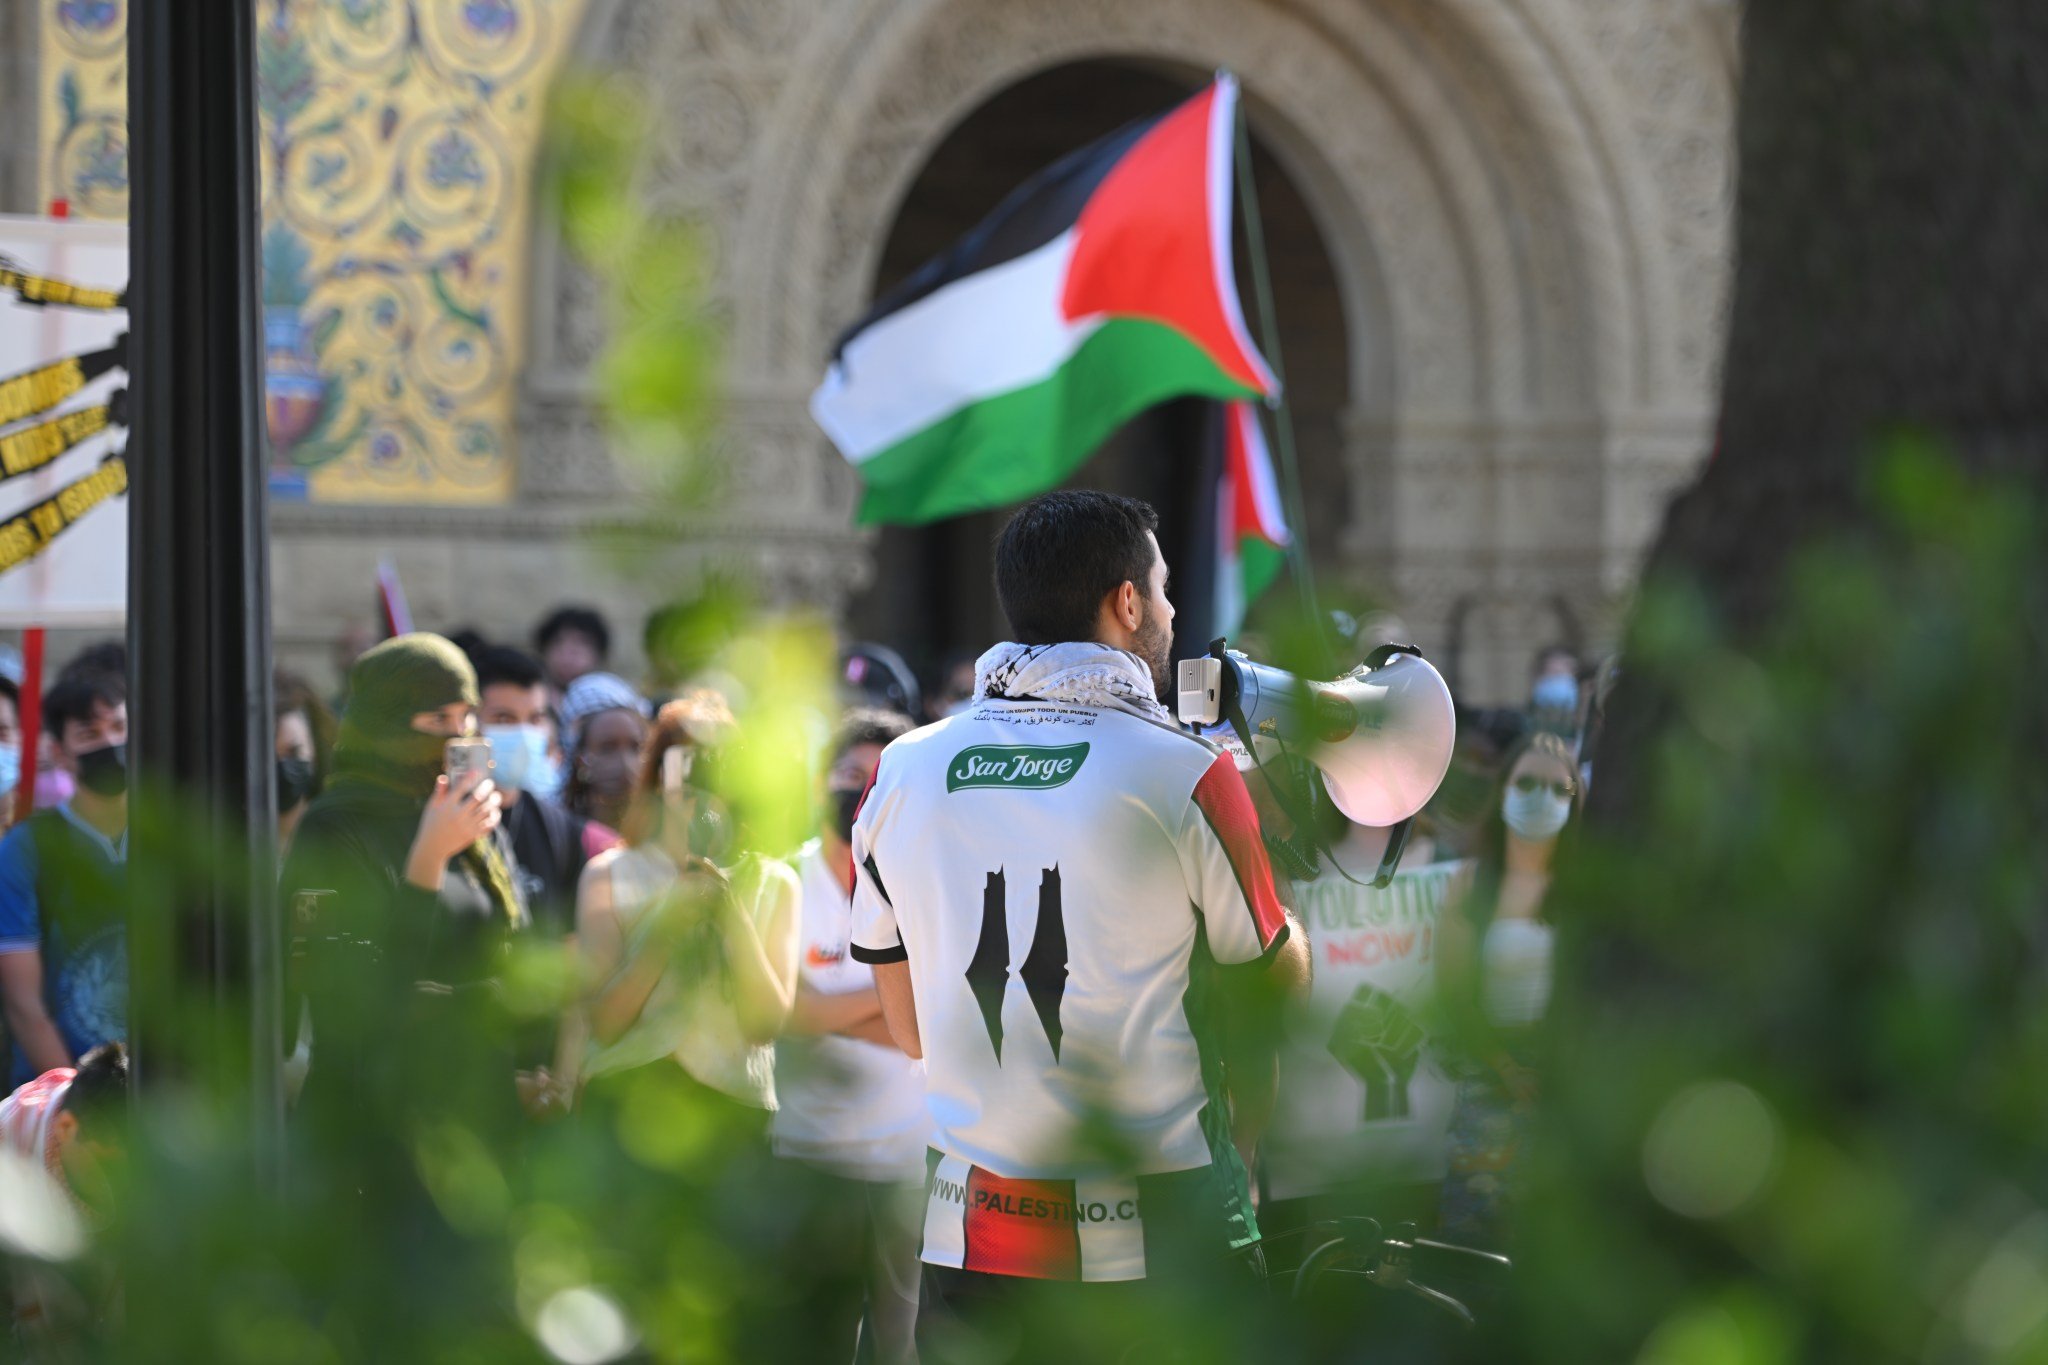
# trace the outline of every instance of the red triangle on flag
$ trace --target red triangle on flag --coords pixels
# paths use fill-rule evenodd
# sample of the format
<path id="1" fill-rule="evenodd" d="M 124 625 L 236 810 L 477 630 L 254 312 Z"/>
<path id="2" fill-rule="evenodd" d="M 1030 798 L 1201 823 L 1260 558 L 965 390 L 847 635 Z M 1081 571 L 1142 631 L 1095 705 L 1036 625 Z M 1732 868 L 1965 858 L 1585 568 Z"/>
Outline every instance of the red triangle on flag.
<path id="1" fill-rule="evenodd" d="M 1075 223 L 1075 243 L 1061 298 L 1064 317 L 1075 320 L 1094 315 L 1149 319 L 1181 330 L 1203 348 L 1228 375 L 1264 396 L 1277 392 L 1277 383 L 1246 332 L 1236 292 L 1231 249 L 1231 195 L 1237 89 L 1235 81 L 1224 75 L 1203 92 L 1166 116 L 1124 156 L 1085 203 Z"/>

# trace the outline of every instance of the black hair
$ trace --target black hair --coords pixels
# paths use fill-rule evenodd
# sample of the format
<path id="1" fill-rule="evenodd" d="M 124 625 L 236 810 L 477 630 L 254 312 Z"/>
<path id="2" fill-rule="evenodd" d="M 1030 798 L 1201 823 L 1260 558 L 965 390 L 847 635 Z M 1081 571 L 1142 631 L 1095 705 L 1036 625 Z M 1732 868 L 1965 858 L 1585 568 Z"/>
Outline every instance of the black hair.
<path id="1" fill-rule="evenodd" d="M 57 670 L 57 681 L 94 673 L 105 673 L 127 680 L 127 641 L 101 641 L 95 645 L 87 645 L 72 657 L 72 661 Z"/>
<path id="2" fill-rule="evenodd" d="M 73 1115 L 82 1129 L 104 1131 L 104 1126 L 119 1125 L 125 1118 L 129 1081 L 129 1058 L 123 1042 L 113 1041 L 92 1048 L 78 1061 L 74 1077 L 63 1098 L 62 1110 Z"/>
<path id="3" fill-rule="evenodd" d="M 914 720 L 901 712 L 875 707 L 852 707 L 842 713 L 828 752 L 828 765 L 835 763 L 853 748 L 867 744 L 885 747 L 915 728 Z"/>
<path id="4" fill-rule="evenodd" d="M 477 652 L 473 659 L 479 690 L 495 685 L 510 685 L 521 688 L 539 687 L 546 679 L 540 662 L 528 654 L 514 647 L 500 645 L 487 647 Z"/>
<path id="5" fill-rule="evenodd" d="M 18 717 L 20 708 L 20 689 L 15 680 L 0 673 L 0 698 L 4 698 L 14 705 Z"/>
<path id="6" fill-rule="evenodd" d="M 305 716 L 313 742 L 314 783 L 310 795 L 319 795 L 331 773 L 332 757 L 337 735 L 337 721 L 333 712 L 304 677 L 290 670 L 281 667 L 274 670 L 273 681 L 275 714 L 278 719 L 295 712 Z"/>
<path id="7" fill-rule="evenodd" d="M 75 665 L 65 670 L 43 699 L 43 726 L 46 733 L 61 744 L 66 724 L 73 721 L 90 724 L 99 706 L 115 707 L 125 704 L 127 695 L 125 676 L 121 674 L 95 671 L 77 671 Z"/>
<path id="8" fill-rule="evenodd" d="M 556 638 L 568 630 L 583 634 L 593 642 L 600 660 L 608 659 L 611 645 L 610 630 L 604 618 L 593 608 L 577 605 L 564 605 L 549 613 L 536 627 L 534 639 L 536 649 L 544 653 Z"/>
<path id="9" fill-rule="evenodd" d="M 1530 672 L 1532 678 L 1541 674 L 1552 658 L 1563 658 L 1570 661 L 1575 675 L 1583 670 L 1583 661 L 1578 651 L 1568 644 L 1560 642 L 1548 644 L 1536 651 L 1532 658 Z"/>
<path id="10" fill-rule="evenodd" d="M 1039 496 L 1021 507 L 1002 529 L 995 547 L 995 587 L 1015 640 L 1029 646 L 1092 639 L 1103 599 L 1127 580 L 1144 588 L 1156 554 L 1146 534 L 1158 531 L 1159 517 L 1151 505 L 1135 499 L 1089 490 L 1061 490 Z"/>
<path id="11" fill-rule="evenodd" d="M 492 647 L 487 637 L 479 630 L 473 626 L 465 626 L 448 632 L 446 637 L 460 649 L 471 660 L 473 667 L 479 656 Z"/>

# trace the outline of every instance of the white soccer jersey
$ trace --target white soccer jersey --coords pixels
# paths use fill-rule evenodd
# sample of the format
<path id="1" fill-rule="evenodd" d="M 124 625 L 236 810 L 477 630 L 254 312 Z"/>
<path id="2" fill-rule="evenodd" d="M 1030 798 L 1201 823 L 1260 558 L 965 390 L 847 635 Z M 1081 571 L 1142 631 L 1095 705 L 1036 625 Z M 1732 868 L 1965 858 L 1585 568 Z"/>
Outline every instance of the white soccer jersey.
<path id="1" fill-rule="evenodd" d="M 989 700 L 889 745 L 855 826 L 854 957 L 870 963 L 908 961 L 935 1132 L 924 1256 L 932 1264 L 1040 1278 L 1124 1281 L 1146 1275 L 1146 1224 L 1164 1210 L 1214 1206 L 1219 1251 L 1256 1239 L 1200 1001 L 1217 965 L 1257 962 L 1278 948 L 1287 930 L 1249 796 L 1232 760 L 1204 742 L 1123 711 L 1044 701 Z"/>

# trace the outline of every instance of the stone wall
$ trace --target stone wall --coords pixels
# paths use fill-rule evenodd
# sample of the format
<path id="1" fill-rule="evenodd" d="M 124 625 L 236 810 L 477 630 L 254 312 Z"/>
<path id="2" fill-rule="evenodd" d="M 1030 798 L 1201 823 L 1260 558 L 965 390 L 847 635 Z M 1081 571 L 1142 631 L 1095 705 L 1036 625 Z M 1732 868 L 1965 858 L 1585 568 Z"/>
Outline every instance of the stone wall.
<path id="1" fill-rule="evenodd" d="M 592 409 L 591 367 L 604 341 L 596 289 L 546 238 L 536 248 L 516 507 L 474 514 L 281 508 L 277 567 L 281 646 L 309 659 L 350 601 L 368 613 L 369 567 L 381 549 L 400 563 L 422 619 L 522 631 L 549 601 L 581 596 L 610 604 L 624 631 L 714 563 L 738 563 L 763 572 L 772 598 L 839 612 L 872 572 L 870 540 L 849 528 L 855 483 L 803 413 L 833 335 L 864 307 L 899 205 L 947 131 L 1017 80 L 1069 61 L 1113 59 L 1198 71 L 1228 63 L 1246 83 L 1249 117 L 1307 203 L 1336 269 L 1349 348 L 1348 402 L 1340 419 L 1349 500 L 1334 553 L 1342 568 L 1387 586 L 1429 650 L 1444 655 L 1463 622 L 1463 690 L 1479 700 L 1513 695 L 1532 648 L 1560 632 L 1556 603 L 1594 632 L 1611 619 L 1669 492 L 1693 470 L 1710 444 L 1727 273 L 1733 74 L 1730 5 L 1716 0 L 1033 0 L 592 0 L 581 57 L 646 90 L 660 129 L 640 170 L 646 210 L 700 222 L 710 251 L 710 306 L 729 328 L 731 393 L 722 440 L 736 472 L 732 499 L 714 510 L 647 516 Z M 627 549 L 592 548 L 594 524 Z"/>

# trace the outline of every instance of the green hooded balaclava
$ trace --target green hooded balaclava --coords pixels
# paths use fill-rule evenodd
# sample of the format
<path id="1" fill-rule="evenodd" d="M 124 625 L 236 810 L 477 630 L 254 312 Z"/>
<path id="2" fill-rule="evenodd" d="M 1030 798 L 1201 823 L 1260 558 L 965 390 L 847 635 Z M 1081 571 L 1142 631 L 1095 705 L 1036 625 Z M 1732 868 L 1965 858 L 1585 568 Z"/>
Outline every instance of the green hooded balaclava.
<path id="1" fill-rule="evenodd" d="M 388 640 L 362 654 L 351 669 L 348 701 L 340 723 L 336 753 L 336 773 L 364 779 L 424 801 L 443 769 L 446 738 L 412 730 L 413 716 L 455 703 L 480 704 L 473 666 L 459 648 L 446 638 L 428 633 L 411 633 Z"/>
<path id="2" fill-rule="evenodd" d="M 335 777 L 379 787 L 423 806 L 443 771 L 447 737 L 416 732 L 410 724 L 415 715 L 457 703 L 480 704 L 474 668 L 459 647 L 444 637 L 420 631 L 395 637 L 363 653 L 350 671 L 348 701 L 340 723 L 335 754 Z M 487 838 L 466 849 L 460 859 L 475 872 L 508 918 L 517 920 L 518 908 L 509 873 L 495 843 Z"/>

